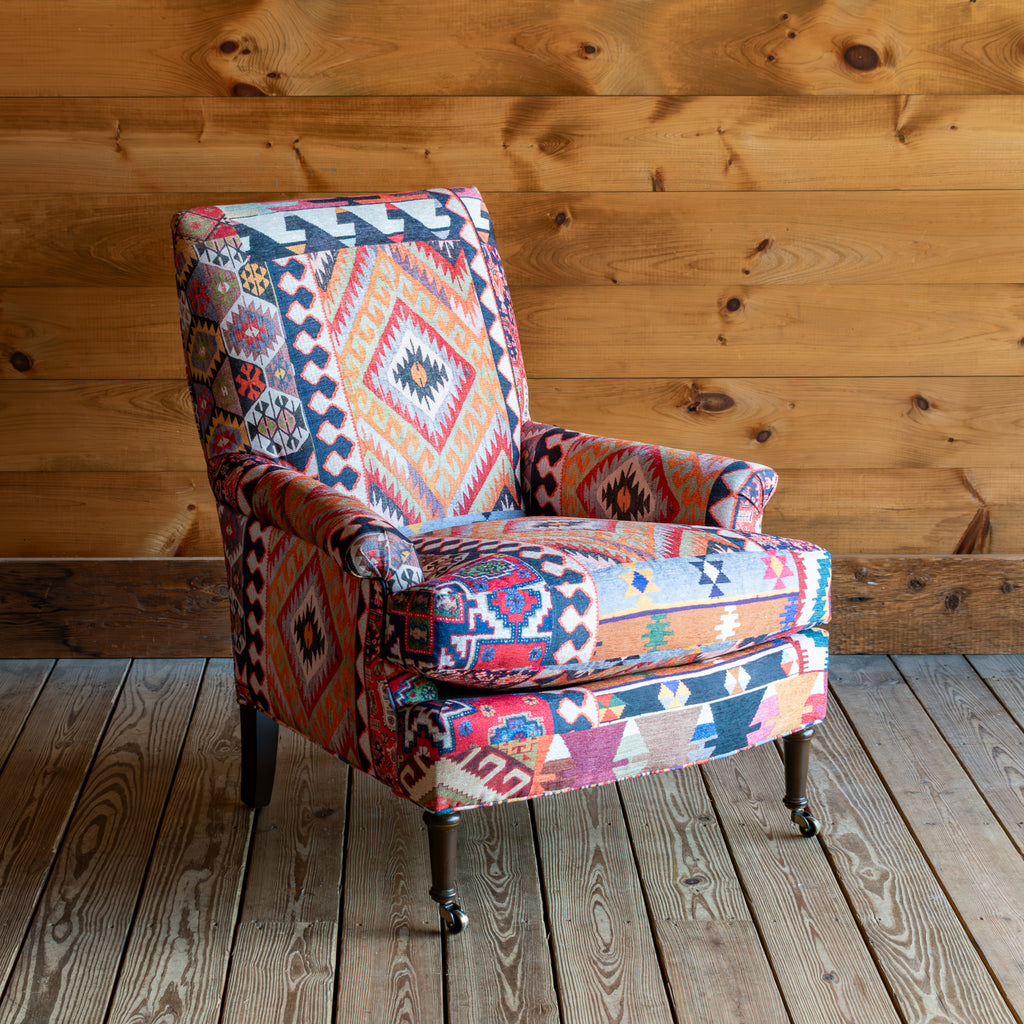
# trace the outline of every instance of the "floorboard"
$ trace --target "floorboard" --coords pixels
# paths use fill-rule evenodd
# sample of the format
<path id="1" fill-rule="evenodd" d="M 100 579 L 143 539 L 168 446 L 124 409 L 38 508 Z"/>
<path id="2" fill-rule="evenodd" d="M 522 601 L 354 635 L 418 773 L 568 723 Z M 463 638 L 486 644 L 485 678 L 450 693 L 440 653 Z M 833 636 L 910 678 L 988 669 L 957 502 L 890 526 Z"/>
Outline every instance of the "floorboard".
<path id="1" fill-rule="evenodd" d="M 492 1020 L 508 1024 L 558 1024 L 559 1014 L 530 812 L 527 803 L 518 802 L 482 808 L 466 814 L 460 824 L 460 896 L 464 904 L 475 909 L 471 932 L 446 941 L 449 1024 L 472 1024 Z"/>
<path id="2" fill-rule="evenodd" d="M 840 702 L 886 783 L 889 792 L 990 971 L 994 972 L 1003 996 L 1020 1019 L 1024 1019 L 1024 860 L 940 732 L 891 661 L 874 657 L 852 672 L 840 664 L 834 674 Z"/>
<path id="3" fill-rule="evenodd" d="M 212 664 L 205 674 L 145 883 L 108 1018 L 114 1024 L 160 1021 L 214 1024 L 218 1023 L 251 829 L 252 811 L 239 803 L 238 714 L 233 692 L 233 678 L 224 662 Z M 169 750 L 157 750 L 153 756 L 163 759 L 172 756 Z"/>
<path id="4" fill-rule="evenodd" d="M 700 771 L 679 771 L 624 781 L 620 787 L 645 898 L 676 1018 L 679 1024 L 715 1024 L 723 1020 L 755 1020 L 762 1024 L 788 1024 L 788 1018 L 731 857 Z"/>
<path id="5" fill-rule="evenodd" d="M 0 782 L 0 888 L 2 907 L 0 918 L 0 983 L 6 987 L 36 907 L 44 889 L 96 749 L 99 744 L 128 667 L 127 661 L 98 661 L 80 665 L 70 662 L 60 662 L 32 709 L 7 760 Z"/>
<path id="6" fill-rule="evenodd" d="M 331 1024 L 339 934 L 338 922 L 343 877 L 348 773 L 335 758 L 288 730 L 280 730 L 275 787 L 270 804 L 258 814 L 224 1004 L 223 1024 L 249 1024 L 258 1020 L 283 1024 Z"/>
<path id="7" fill-rule="evenodd" d="M 203 668 L 203 661 L 179 661 L 162 663 L 136 662 L 132 667 L 57 856 L 51 878 L 27 936 L 0 1011 L 0 1022 L 14 1020 L 16 1011 L 34 1022 L 102 1019 L 120 967 L 122 949 L 129 936 L 134 913 Z"/>
<path id="8" fill-rule="evenodd" d="M 442 936 L 429 887 L 425 828 L 418 810 L 291 734 L 282 733 L 276 790 L 269 806 L 255 813 L 238 802 L 238 722 L 227 661 L 0 661 L 0 1024 L 81 1021 L 98 1024 L 241 1024 L 260 1019 L 288 1024 L 474 1024 L 478 1022 L 700 1024 L 1021 1024 L 1024 1006 L 1024 657 L 871 656 L 835 658 L 830 713 L 813 740 L 809 797 L 825 829 L 817 840 L 800 839 L 781 804 L 781 757 L 773 745 L 705 766 L 536 801 L 467 811 L 460 829 L 459 888 L 471 922 L 465 935 Z"/>

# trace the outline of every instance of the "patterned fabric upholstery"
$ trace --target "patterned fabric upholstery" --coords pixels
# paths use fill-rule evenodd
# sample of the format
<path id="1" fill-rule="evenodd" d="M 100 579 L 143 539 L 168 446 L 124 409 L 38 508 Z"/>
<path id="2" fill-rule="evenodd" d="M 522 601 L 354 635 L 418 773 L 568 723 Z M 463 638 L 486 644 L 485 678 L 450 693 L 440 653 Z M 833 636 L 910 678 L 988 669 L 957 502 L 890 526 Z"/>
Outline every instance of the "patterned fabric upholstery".
<path id="1" fill-rule="evenodd" d="M 490 689 L 559 687 L 575 681 L 705 660 L 819 623 L 828 617 L 829 558 L 820 548 L 801 542 L 708 527 L 551 517 L 522 516 L 433 529 L 415 540 L 424 581 L 390 598 L 385 629 L 385 657 L 440 682 Z"/>
<path id="2" fill-rule="evenodd" d="M 523 436 L 523 477 L 526 489 L 525 504 L 531 514 L 591 518 L 627 519 L 648 522 L 701 524 L 752 533 L 760 530 L 764 507 L 777 486 L 777 474 L 767 467 L 707 454 L 693 453 L 584 434 L 528 421 Z"/>
<path id="3" fill-rule="evenodd" d="M 431 810 L 446 810 L 598 783 L 714 758 L 813 725 L 825 712 L 829 575 L 828 554 L 809 544 L 759 535 L 762 511 L 776 484 L 774 472 L 757 464 L 587 435 L 532 421 L 516 326 L 486 207 L 475 189 L 456 188 L 392 195 L 258 203 L 184 211 L 174 219 L 174 245 L 186 369 L 221 523 L 228 574 L 238 696 Z"/>
<path id="4" fill-rule="evenodd" d="M 529 797 L 613 781 L 712 759 L 807 727 L 824 717 L 827 635 L 813 628 L 707 663 L 534 693 L 464 694 L 429 699 L 420 691 L 408 704 L 396 693 L 402 749 L 396 790 L 418 803 L 445 806 Z"/>

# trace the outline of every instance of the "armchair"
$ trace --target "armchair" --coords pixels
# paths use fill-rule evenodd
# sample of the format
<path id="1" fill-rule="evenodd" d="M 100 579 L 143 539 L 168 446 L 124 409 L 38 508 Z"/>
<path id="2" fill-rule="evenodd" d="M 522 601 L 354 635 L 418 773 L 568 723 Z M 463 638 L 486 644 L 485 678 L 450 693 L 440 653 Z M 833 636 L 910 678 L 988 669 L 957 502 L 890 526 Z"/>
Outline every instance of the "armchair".
<path id="1" fill-rule="evenodd" d="M 455 837 L 460 811 L 493 802 L 528 798 L 678 768 L 785 737 L 786 805 L 804 836 L 818 833 L 806 799 L 808 739 L 825 712 L 830 571 L 828 553 L 808 543 L 760 534 L 763 509 L 777 482 L 773 470 L 747 462 L 588 435 L 531 421 L 516 325 L 486 206 L 474 188 L 453 188 L 402 194 L 203 207 L 175 215 L 173 236 L 186 368 L 221 524 L 228 575 L 236 684 L 242 722 L 243 800 L 256 807 L 270 800 L 278 722 L 292 728 L 424 808 L 430 843 L 433 897 L 450 932 L 466 926 L 455 888 Z"/>

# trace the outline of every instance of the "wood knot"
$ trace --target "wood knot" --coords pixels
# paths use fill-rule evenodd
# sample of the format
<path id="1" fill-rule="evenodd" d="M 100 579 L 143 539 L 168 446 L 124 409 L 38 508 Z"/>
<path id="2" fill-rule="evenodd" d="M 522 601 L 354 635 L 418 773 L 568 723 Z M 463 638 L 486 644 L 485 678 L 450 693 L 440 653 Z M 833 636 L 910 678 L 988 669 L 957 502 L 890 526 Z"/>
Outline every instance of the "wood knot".
<path id="1" fill-rule="evenodd" d="M 908 585 L 909 585 L 910 589 L 917 591 L 923 589 L 927 584 L 927 580 L 923 579 L 920 577 L 915 576 L 910 578 Z"/>
<path id="2" fill-rule="evenodd" d="M 870 578 L 870 574 L 867 568 L 863 566 L 858 566 L 854 572 L 854 578 L 859 582 L 868 582 Z"/>
<path id="3" fill-rule="evenodd" d="M 944 599 L 944 605 L 947 610 L 951 612 L 957 611 L 964 602 L 967 596 L 967 592 L 961 588 L 957 588 L 947 593 Z"/>
<path id="4" fill-rule="evenodd" d="M 856 44 L 847 48 L 843 56 L 845 63 L 850 67 L 859 71 L 872 71 L 880 64 L 879 53 L 869 46 L 861 44 Z"/>
<path id="5" fill-rule="evenodd" d="M 689 398 L 686 411 L 693 413 L 714 413 L 723 412 L 735 406 L 735 401 L 729 394 L 704 392 L 696 385 L 691 385 L 689 392 Z"/>
<path id="6" fill-rule="evenodd" d="M 729 312 L 736 312 L 742 308 L 742 301 L 737 297 L 732 297 L 726 302 L 725 307 Z"/>
<path id="7" fill-rule="evenodd" d="M 599 50 L 597 46 L 591 43 L 581 43 L 578 48 L 578 54 L 581 59 L 587 60 L 592 58 L 598 54 Z"/>
<path id="8" fill-rule="evenodd" d="M 920 395 L 916 395 L 913 400 L 915 406 L 922 411 L 928 411 L 930 408 L 930 402 L 924 397 Z"/>
<path id="9" fill-rule="evenodd" d="M 234 53 L 239 47 L 239 43 L 234 40 L 226 40 L 221 43 L 219 48 L 222 53 L 227 54 Z"/>
<path id="10" fill-rule="evenodd" d="M 26 373 L 31 370 L 34 364 L 33 358 L 29 355 L 20 351 L 15 351 L 10 355 L 9 360 L 11 366 L 17 371 L 21 373 Z"/>
<path id="11" fill-rule="evenodd" d="M 767 429 L 763 429 L 756 433 L 755 438 L 756 441 L 761 444 L 766 443 L 771 438 L 772 434 L 771 430 Z"/>
<path id="12" fill-rule="evenodd" d="M 554 217 L 554 221 L 557 226 L 562 226 L 566 224 L 569 220 L 568 215 L 564 212 L 559 211 Z"/>
<path id="13" fill-rule="evenodd" d="M 763 252 L 767 250 L 772 244 L 771 238 L 765 238 L 760 241 L 756 247 L 755 252 Z"/>

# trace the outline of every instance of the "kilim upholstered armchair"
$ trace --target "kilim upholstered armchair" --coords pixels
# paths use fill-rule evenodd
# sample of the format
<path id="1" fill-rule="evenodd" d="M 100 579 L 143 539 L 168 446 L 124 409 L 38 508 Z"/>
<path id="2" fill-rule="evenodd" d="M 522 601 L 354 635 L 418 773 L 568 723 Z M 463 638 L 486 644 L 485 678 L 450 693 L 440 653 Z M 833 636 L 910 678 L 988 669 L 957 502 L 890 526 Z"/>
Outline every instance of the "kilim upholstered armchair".
<path id="1" fill-rule="evenodd" d="M 475 189 L 455 188 L 401 194 L 204 207 L 174 217 L 174 245 L 187 373 L 221 523 L 228 571 L 237 691 L 242 717 L 243 800 L 260 807 L 270 798 L 278 722 L 296 730 L 426 810 L 434 897 L 451 932 L 467 923 L 455 891 L 455 827 L 464 808 L 575 789 L 690 765 L 786 736 L 786 804 L 804 835 L 818 832 L 805 796 L 809 736 L 825 712 L 830 569 L 828 553 L 808 543 L 760 535 L 762 511 L 777 482 L 772 470 L 742 461 L 592 436 L 531 420 L 516 325 L 487 210 Z"/>

